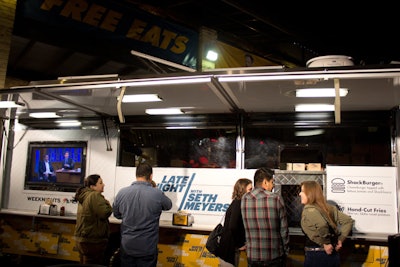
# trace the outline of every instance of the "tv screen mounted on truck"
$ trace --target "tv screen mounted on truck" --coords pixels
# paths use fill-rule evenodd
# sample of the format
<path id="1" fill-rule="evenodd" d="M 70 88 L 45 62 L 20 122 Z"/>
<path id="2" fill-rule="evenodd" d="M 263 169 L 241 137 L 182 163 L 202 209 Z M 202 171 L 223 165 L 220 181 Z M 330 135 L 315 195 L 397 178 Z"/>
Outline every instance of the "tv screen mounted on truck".
<path id="1" fill-rule="evenodd" d="M 83 141 L 66 141 L 64 142 L 30 142 L 28 146 L 28 150 L 24 188 L 26 190 L 58 191 L 65 192 L 75 192 L 77 188 L 83 186 L 86 170 L 86 164 L 87 142 Z"/>

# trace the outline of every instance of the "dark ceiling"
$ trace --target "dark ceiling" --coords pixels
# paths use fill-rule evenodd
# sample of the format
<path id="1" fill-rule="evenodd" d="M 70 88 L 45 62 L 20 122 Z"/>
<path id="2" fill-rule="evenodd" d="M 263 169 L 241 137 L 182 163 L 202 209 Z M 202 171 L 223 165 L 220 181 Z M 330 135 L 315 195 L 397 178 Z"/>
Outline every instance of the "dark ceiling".
<path id="1" fill-rule="evenodd" d="M 214 0 L 184 0 L 162 1 L 150 0 L 142 1 L 127 0 L 123 1 L 112 1 L 128 9 L 141 9 L 170 22 L 197 31 L 203 26 L 217 31 L 219 40 L 269 60 L 277 65 L 290 68 L 305 67 L 308 60 L 315 57 L 329 55 L 344 55 L 352 57 L 356 65 L 368 65 L 387 64 L 394 61 L 400 61 L 400 42 L 396 36 L 396 29 L 399 23 L 394 13 L 397 9 L 389 6 L 384 7 L 363 5 L 362 9 L 356 5 L 354 8 L 337 3 L 312 4 L 302 1 L 291 3 L 286 1 L 274 2 L 239 0 L 234 1 Z M 124 50 L 102 41 L 101 36 L 90 36 L 65 28 L 54 28 L 54 26 L 22 17 L 19 8 L 17 9 L 8 67 L 8 76 L 28 81 L 33 80 L 49 80 L 64 76 L 76 76 L 114 73 L 121 75 L 163 74 L 183 71 L 178 69 L 149 60 L 129 55 Z"/>

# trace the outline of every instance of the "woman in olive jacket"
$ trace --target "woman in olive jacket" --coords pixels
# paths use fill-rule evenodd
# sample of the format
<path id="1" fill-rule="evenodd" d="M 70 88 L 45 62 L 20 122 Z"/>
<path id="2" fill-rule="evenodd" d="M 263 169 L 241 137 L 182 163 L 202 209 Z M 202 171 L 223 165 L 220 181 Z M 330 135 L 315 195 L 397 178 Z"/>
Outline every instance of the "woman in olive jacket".
<path id="1" fill-rule="evenodd" d="M 240 252 L 246 249 L 245 242 L 246 242 L 245 233 L 241 212 L 241 199 L 244 194 L 252 190 L 252 180 L 245 178 L 241 178 L 236 181 L 232 195 L 232 201 L 226 212 L 224 222 L 224 230 L 221 236 L 220 245 L 217 251 L 217 254 L 220 260 L 220 266 L 223 267 L 239 266 Z"/>
<path id="2" fill-rule="evenodd" d="M 112 207 L 102 194 L 105 185 L 101 177 L 95 173 L 87 177 L 84 182 L 84 187 L 79 188 L 76 192 L 75 199 L 78 203 L 76 225 L 75 229 L 76 245 L 80 255 L 80 263 L 85 264 L 96 264 L 105 265 L 104 256 L 108 245 L 109 229 L 109 218 L 112 213 Z"/>
<path id="3" fill-rule="evenodd" d="M 305 205 L 301 217 L 301 227 L 305 235 L 305 256 L 304 267 L 339 267 L 340 263 L 339 250 L 342 248 L 342 244 L 350 233 L 354 224 L 354 220 L 349 216 L 339 210 L 336 206 L 328 204 L 323 194 L 321 185 L 315 181 L 305 181 L 301 183 L 301 190 L 300 194 L 301 199 L 301 203 Z"/>

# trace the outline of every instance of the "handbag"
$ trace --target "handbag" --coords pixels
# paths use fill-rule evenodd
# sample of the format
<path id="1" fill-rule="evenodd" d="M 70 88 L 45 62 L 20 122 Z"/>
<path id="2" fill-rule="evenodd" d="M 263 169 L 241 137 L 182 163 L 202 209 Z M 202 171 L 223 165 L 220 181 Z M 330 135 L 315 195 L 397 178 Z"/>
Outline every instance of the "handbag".
<path id="1" fill-rule="evenodd" d="M 220 245 L 220 241 L 222 233 L 223 233 L 224 227 L 222 224 L 222 223 L 224 216 L 223 217 L 220 223 L 217 224 L 213 230 L 212 230 L 207 239 L 206 246 L 207 250 L 215 256 L 219 257 L 218 256 L 218 249 Z"/>

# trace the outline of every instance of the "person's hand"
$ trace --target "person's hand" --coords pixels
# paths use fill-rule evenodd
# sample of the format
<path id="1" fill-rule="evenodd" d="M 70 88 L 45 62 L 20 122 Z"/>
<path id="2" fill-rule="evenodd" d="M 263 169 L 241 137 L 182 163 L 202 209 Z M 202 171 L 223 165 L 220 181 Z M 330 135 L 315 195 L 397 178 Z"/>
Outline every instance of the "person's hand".
<path id="1" fill-rule="evenodd" d="M 342 248 L 342 241 L 340 240 L 338 240 L 338 242 L 336 246 L 335 245 L 335 250 L 338 251 Z"/>
<path id="2" fill-rule="evenodd" d="M 246 250 L 246 245 L 245 245 L 241 247 L 238 249 L 241 251 Z"/>
<path id="3" fill-rule="evenodd" d="M 325 251 L 328 255 L 332 254 L 332 253 L 334 249 L 333 245 L 331 244 L 324 244 L 324 249 Z"/>

